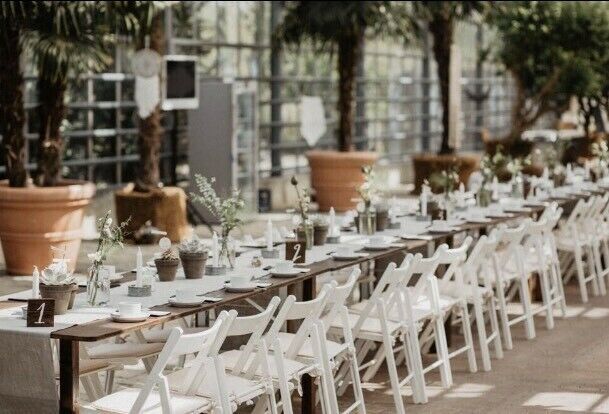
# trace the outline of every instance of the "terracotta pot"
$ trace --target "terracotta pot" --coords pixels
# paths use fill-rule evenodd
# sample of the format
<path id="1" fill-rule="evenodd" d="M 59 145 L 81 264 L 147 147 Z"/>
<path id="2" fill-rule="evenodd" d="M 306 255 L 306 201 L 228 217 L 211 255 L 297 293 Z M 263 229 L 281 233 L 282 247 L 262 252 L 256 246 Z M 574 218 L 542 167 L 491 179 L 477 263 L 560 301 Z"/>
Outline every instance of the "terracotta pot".
<path id="1" fill-rule="evenodd" d="M 159 278 L 160 282 L 166 282 L 175 280 L 178 267 L 179 263 L 180 263 L 179 259 L 168 260 L 166 259 L 155 259 L 155 264 Z"/>
<path id="2" fill-rule="evenodd" d="M 26 275 L 31 274 L 34 265 L 42 269 L 53 260 L 52 246 L 64 249 L 70 270 L 74 270 L 81 241 L 81 230 L 84 210 L 95 193 L 95 185 L 82 181 L 66 180 L 56 187 L 40 187 L 10 188 L 7 181 L 0 181 L 0 237 L 8 274 Z"/>
<path id="3" fill-rule="evenodd" d="M 325 245 L 328 233 L 329 227 L 328 225 L 322 225 L 318 226 L 314 226 L 314 237 L 313 237 L 315 246 L 320 246 Z"/>
<path id="4" fill-rule="evenodd" d="M 133 191 L 133 184 L 129 184 L 124 188 L 115 192 L 115 202 L 117 221 L 121 223 L 131 216 L 131 219 L 125 231 L 132 235 L 148 221 L 160 230 L 167 232 L 167 236 L 174 242 L 178 242 L 186 237 L 189 230 L 186 214 L 186 204 L 187 198 L 184 190 L 178 187 L 164 187 L 145 193 L 141 193 Z"/>
<path id="5" fill-rule="evenodd" d="M 180 252 L 179 254 L 182 265 L 186 279 L 197 279 L 201 278 L 204 274 L 205 266 L 208 256 L 207 252 L 193 253 Z"/>
<path id="6" fill-rule="evenodd" d="M 40 295 L 42 299 L 55 299 L 54 310 L 54 314 L 57 315 L 65 314 L 70 307 L 71 303 L 73 306 L 73 300 L 72 298 L 78 288 L 75 284 L 65 285 L 46 285 L 42 283 L 39 285 L 40 289 Z"/>
<path id="7" fill-rule="evenodd" d="M 458 172 L 460 181 L 467 185 L 468 180 L 470 175 L 479 168 L 480 156 L 475 154 L 454 154 L 446 155 L 428 154 L 417 154 L 412 156 L 414 175 L 415 193 L 418 194 L 425 179 L 429 179 L 430 175 L 434 172 L 439 172 L 457 164 L 459 165 Z"/>
<path id="8" fill-rule="evenodd" d="M 357 189 L 363 182 L 362 166 L 373 165 L 379 156 L 373 152 L 348 152 L 326 151 L 310 151 L 306 153 L 311 171 L 311 185 L 315 192 L 316 199 L 320 211 L 328 211 L 332 206 L 337 211 L 346 211 L 354 208 L 356 203 L 354 199 L 358 198 Z"/>

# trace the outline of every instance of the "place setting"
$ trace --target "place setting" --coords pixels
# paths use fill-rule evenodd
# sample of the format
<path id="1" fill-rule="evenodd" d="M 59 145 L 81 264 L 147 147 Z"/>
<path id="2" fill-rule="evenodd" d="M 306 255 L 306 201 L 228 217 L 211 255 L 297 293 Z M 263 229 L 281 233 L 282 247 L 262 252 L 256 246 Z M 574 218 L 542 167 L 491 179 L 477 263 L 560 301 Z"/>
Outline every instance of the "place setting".
<path id="1" fill-rule="evenodd" d="M 122 302 L 118 304 L 118 309 L 110 314 L 111 317 L 114 322 L 125 323 L 130 323 L 141 322 L 147 320 L 152 314 L 147 310 L 142 309 L 141 303 Z"/>
<path id="2" fill-rule="evenodd" d="M 292 260 L 278 260 L 273 266 L 270 270 L 270 275 L 273 277 L 284 278 L 288 278 L 295 277 L 303 273 L 306 273 L 310 271 L 310 269 L 301 267 L 296 267 Z"/>
<path id="3" fill-rule="evenodd" d="M 368 253 L 356 251 L 355 247 L 349 246 L 338 246 L 335 251 L 328 253 L 329 256 L 338 261 L 345 261 L 356 260 L 369 255 Z"/>

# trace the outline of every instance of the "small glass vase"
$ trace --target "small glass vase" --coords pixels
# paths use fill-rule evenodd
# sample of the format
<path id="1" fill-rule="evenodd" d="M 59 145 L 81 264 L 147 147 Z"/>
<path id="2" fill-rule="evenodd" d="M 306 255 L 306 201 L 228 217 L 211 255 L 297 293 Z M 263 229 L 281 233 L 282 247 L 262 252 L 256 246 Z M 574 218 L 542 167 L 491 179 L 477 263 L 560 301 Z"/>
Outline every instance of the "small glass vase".
<path id="1" fill-rule="evenodd" d="M 87 302 L 89 306 L 94 307 L 104 306 L 108 304 L 110 300 L 110 277 L 108 269 L 100 264 L 94 264 L 89 268 L 89 272 L 87 284 Z"/>
<path id="2" fill-rule="evenodd" d="M 372 208 L 368 208 L 358 212 L 357 221 L 358 219 L 357 227 L 359 234 L 366 235 L 372 235 L 376 232 L 377 224 L 376 222 L 377 220 L 376 210 Z"/>
<path id="3" fill-rule="evenodd" d="M 235 264 L 236 252 L 236 248 L 234 240 L 229 236 L 220 239 L 220 247 L 219 258 L 218 262 L 219 266 L 226 266 L 227 268 L 234 269 Z"/>
<path id="4" fill-rule="evenodd" d="M 524 187 L 523 178 L 521 174 L 517 174 L 512 180 L 511 185 L 511 197 L 514 198 L 519 199 L 523 199 L 524 197 Z"/>
<path id="5" fill-rule="evenodd" d="M 476 202 L 477 206 L 482 207 L 488 207 L 491 203 L 492 196 L 492 192 L 488 189 L 484 187 L 481 187 L 476 194 Z"/>
<path id="6" fill-rule="evenodd" d="M 297 239 L 300 241 L 305 241 L 306 245 L 306 249 L 309 250 L 313 248 L 314 242 L 314 226 L 312 222 L 308 219 L 304 220 L 306 221 L 300 223 L 297 229 Z"/>

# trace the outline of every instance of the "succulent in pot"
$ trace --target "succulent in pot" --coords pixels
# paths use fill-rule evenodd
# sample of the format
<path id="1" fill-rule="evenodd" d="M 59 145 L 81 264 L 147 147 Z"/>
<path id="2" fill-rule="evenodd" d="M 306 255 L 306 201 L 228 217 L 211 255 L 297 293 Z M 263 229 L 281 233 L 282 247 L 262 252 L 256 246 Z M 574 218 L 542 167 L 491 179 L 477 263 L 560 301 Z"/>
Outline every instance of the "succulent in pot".
<path id="1" fill-rule="evenodd" d="M 325 245 L 328 234 L 329 227 L 328 222 L 325 218 L 321 217 L 316 217 L 313 221 L 313 230 L 314 234 L 313 235 L 314 245 L 318 246 Z"/>
<path id="2" fill-rule="evenodd" d="M 208 257 L 208 253 L 206 248 L 197 236 L 193 234 L 192 238 L 184 241 L 178 246 L 179 255 L 184 271 L 186 279 L 197 279 L 202 277 L 204 273 L 206 261 Z"/>
<path id="3" fill-rule="evenodd" d="M 175 280 L 180 260 L 176 252 L 170 247 L 163 251 L 160 257 L 159 257 L 154 260 L 158 275 L 161 282 L 171 281 Z"/>
<path id="4" fill-rule="evenodd" d="M 66 313 L 73 305 L 76 292 L 78 288 L 72 273 L 68 268 L 66 260 L 60 260 L 49 265 L 42 271 L 40 285 L 40 294 L 42 299 L 55 299 L 55 304 L 54 313 L 58 315 Z"/>

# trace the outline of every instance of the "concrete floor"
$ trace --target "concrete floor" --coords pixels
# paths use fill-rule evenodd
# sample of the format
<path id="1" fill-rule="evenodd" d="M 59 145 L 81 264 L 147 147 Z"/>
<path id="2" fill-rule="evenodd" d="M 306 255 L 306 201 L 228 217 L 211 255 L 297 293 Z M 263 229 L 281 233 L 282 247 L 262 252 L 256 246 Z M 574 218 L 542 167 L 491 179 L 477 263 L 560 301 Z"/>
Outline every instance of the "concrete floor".
<path id="1" fill-rule="evenodd" d="M 592 298 L 588 304 L 582 306 L 576 285 L 568 285 L 567 289 L 568 315 L 566 319 L 556 319 L 555 329 L 549 332 L 545 327 L 545 317 L 536 317 L 537 338 L 530 341 L 525 339 L 522 324 L 513 328 L 514 349 L 506 352 L 503 360 L 493 360 L 493 371 L 469 373 L 465 356 L 460 356 L 453 360 L 454 386 L 448 390 L 442 389 L 437 371 L 430 373 L 427 378 L 429 394 L 429 403 L 425 405 L 415 405 L 411 402 L 409 386 L 403 390 L 407 404 L 407 413 L 513 413 L 578 412 L 609 413 L 609 296 Z M 391 392 L 386 375 L 383 369 L 373 382 L 365 385 L 365 393 L 367 413 L 395 413 Z M 30 287 L 29 277 L 0 277 L 0 296 Z M 119 270 L 128 268 L 134 264 L 134 247 L 130 246 L 127 251 L 116 255 L 114 260 Z M 87 270 L 86 253 L 96 247 L 90 242 L 85 242 L 82 249 L 79 270 Z M 455 332 L 452 338 L 457 344 L 463 339 Z M 342 399 L 345 404 L 351 401 L 348 393 Z M 145 254 L 151 254 L 156 248 L 147 248 Z M 0 256 L 0 275 L 3 271 L 3 260 Z"/>

